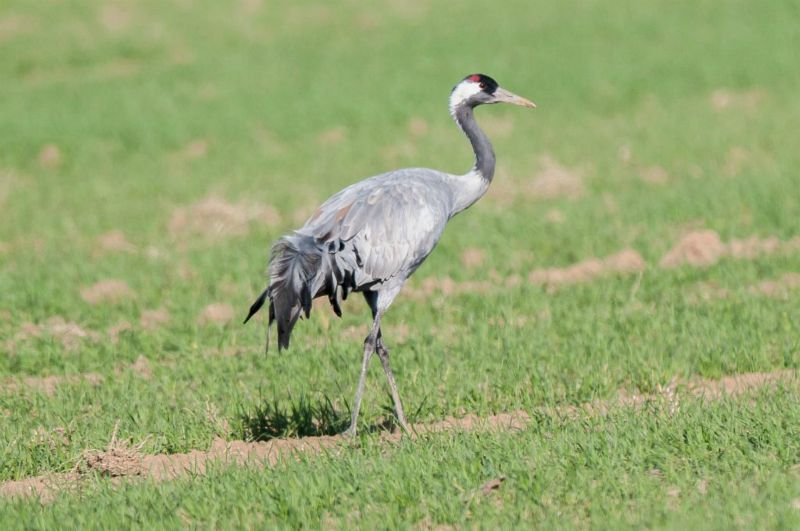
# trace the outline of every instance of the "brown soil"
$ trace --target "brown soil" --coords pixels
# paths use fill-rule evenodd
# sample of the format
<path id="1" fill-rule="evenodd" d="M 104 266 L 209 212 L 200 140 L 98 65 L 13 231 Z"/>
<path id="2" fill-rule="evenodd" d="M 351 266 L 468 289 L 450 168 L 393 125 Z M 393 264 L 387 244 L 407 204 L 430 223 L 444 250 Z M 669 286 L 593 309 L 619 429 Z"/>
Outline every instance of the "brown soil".
<path id="1" fill-rule="evenodd" d="M 95 255 L 101 255 L 107 253 L 121 252 L 130 253 L 137 251 L 137 247 L 128 241 L 127 240 L 124 233 L 119 230 L 113 230 L 98 237 L 96 240 L 94 252 Z"/>
<path id="2" fill-rule="evenodd" d="M 587 282 L 599 277 L 615 274 L 626 274 L 644 271 L 646 263 L 639 253 L 631 249 L 625 249 L 617 253 L 603 258 L 592 258 L 572 265 L 565 268 L 550 268 L 531 271 L 528 276 L 529 283 L 544 285 L 551 291 L 561 286 L 578 283 Z"/>
<path id="3" fill-rule="evenodd" d="M 90 286 L 81 287 L 80 293 L 83 300 L 92 305 L 104 303 L 117 303 L 123 300 L 135 297 L 135 293 L 124 281 L 115 279 L 102 280 Z"/>
<path id="4" fill-rule="evenodd" d="M 800 288 L 800 274 L 796 273 L 786 273 L 775 280 L 766 280 L 750 287 L 749 289 L 751 293 L 773 297 L 784 297 L 788 296 L 790 291 Z"/>
<path id="5" fill-rule="evenodd" d="M 716 263 L 723 257 L 727 256 L 738 259 L 753 259 L 766 255 L 797 252 L 800 248 L 800 236 L 783 241 L 775 237 L 762 238 L 755 236 L 743 239 L 734 239 L 727 243 L 723 242 L 714 230 L 697 230 L 689 233 L 682 237 L 680 241 L 660 259 L 659 265 L 664 268 L 673 268 L 685 265 L 697 267 L 707 267 Z"/>
<path id="6" fill-rule="evenodd" d="M 152 371 L 150 363 L 148 359 L 144 356 L 140 355 L 130 367 L 130 369 L 143 378 L 147 380 L 152 379 Z"/>
<path id="7" fill-rule="evenodd" d="M 231 203 L 219 198 L 210 196 L 192 205 L 177 208 L 173 213 L 168 225 L 168 230 L 174 237 L 179 238 L 195 236 L 202 236 L 214 240 L 234 235 L 243 235 L 248 233 L 250 223 L 258 223 L 270 226 L 278 225 L 281 219 L 279 214 L 273 206 L 243 202 L 237 203 Z"/>
<path id="8" fill-rule="evenodd" d="M 525 194 L 535 198 L 550 199 L 561 197 L 576 198 L 583 194 L 583 182 L 581 173 L 576 170 L 564 167 L 548 156 L 543 156 L 540 161 L 541 169 L 525 187 Z"/>
<path id="9" fill-rule="evenodd" d="M 493 284 L 488 281 L 456 281 L 449 277 L 427 277 L 420 282 L 406 286 L 404 292 L 408 297 L 420 300 L 439 295 L 448 296 L 466 293 L 489 293 L 493 288 Z"/>
<path id="10" fill-rule="evenodd" d="M 69 322 L 59 316 L 50 317 L 44 324 L 23 323 L 18 331 L 8 345 L 13 351 L 14 343 L 44 336 L 49 336 L 59 341 L 66 350 L 70 351 L 79 347 L 83 341 L 98 341 L 101 335 L 93 331 L 89 331 L 84 329 L 74 322 Z"/>
<path id="11" fill-rule="evenodd" d="M 171 318 L 170 314 L 165 308 L 160 308 L 158 309 L 142 311 L 140 318 L 140 325 L 144 330 L 153 331 L 170 322 Z"/>
<path id="12" fill-rule="evenodd" d="M 81 374 L 62 376 L 26 377 L 19 380 L 7 379 L 4 383 L 0 383 L 0 394 L 14 393 L 18 393 L 24 390 L 30 390 L 43 393 L 50 396 L 54 395 L 58 386 L 65 384 L 77 384 L 85 382 L 93 386 L 99 385 L 104 379 L 102 375 L 95 373 L 85 373 Z"/>
<path id="13" fill-rule="evenodd" d="M 87 451 L 75 471 L 9 481 L 0 484 L 0 496 L 9 497 L 39 496 L 42 502 L 50 501 L 60 490 L 77 488 L 94 472 L 113 477 L 145 477 L 155 481 L 169 480 L 188 474 L 204 474 L 208 464 L 213 462 L 231 465 L 256 464 L 273 466 L 282 459 L 302 454 L 314 454 L 324 450 L 340 452 L 353 442 L 340 436 L 324 436 L 295 439 L 275 439 L 265 442 L 229 441 L 217 438 L 208 451 L 195 450 L 182 454 L 142 455 L 139 447 L 118 441 L 113 434 L 111 442 L 103 451 Z M 693 379 L 686 383 L 688 394 L 696 398 L 712 399 L 737 395 L 766 386 L 776 386 L 779 382 L 796 379 L 796 373 L 792 369 L 768 373 L 753 373 L 724 377 L 718 380 Z M 461 418 L 448 417 L 438 422 L 413 425 L 410 437 L 415 438 L 421 435 L 449 431 L 504 430 L 522 430 L 530 423 L 531 417 L 526 411 L 516 411 L 483 418 L 472 414 Z M 667 400 L 671 414 L 679 409 L 680 397 L 676 391 L 677 385 L 674 380 L 653 395 L 619 393 L 617 399 L 557 408 L 542 408 L 543 413 L 604 415 L 614 407 L 638 407 L 652 400 Z M 404 435 L 398 431 L 381 433 L 381 440 L 388 442 L 398 442 Z"/>
<path id="14" fill-rule="evenodd" d="M 211 324 L 222 325 L 229 323 L 235 318 L 235 313 L 233 308 L 230 304 L 224 303 L 212 303 L 204 308 L 198 318 L 198 324 L 203 325 Z"/>
<path id="15" fill-rule="evenodd" d="M 107 333 L 112 344 L 117 344 L 121 335 L 125 332 L 132 331 L 133 327 L 130 323 L 126 321 L 122 321 L 112 326 L 108 329 Z"/>
<path id="16" fill-rule="evenodd" d="M 674 268 L 684 264 L 692 265 L 696 267 L 709 266 L 717 262 L 725 253 L 726 249 L 719 236 L 714 230 L 702 230 L 687 234 L 660 260 L 659 265 L 664 268 Z"/>
<path id="17" fill-rule="evenodd" d="M 27 390 L 43 393 L 50 396 L 54 395 L 58 387 L 64 385 L 75 385 L 84 382 L 92 386 L 97 386 L 104 382 L 104 375 L 92 372 L 68 375 L 56 375 L 40 377 L 9 378 L 4 381 L 0 381 L 0 394 L 17 393 Z M 120 365 L 113 370 L 118 374 L 129 369 L 146 380 L 152 378 L 152 370 L 149 360 L 145 357 L 140 355 L 132 365 Z"/>

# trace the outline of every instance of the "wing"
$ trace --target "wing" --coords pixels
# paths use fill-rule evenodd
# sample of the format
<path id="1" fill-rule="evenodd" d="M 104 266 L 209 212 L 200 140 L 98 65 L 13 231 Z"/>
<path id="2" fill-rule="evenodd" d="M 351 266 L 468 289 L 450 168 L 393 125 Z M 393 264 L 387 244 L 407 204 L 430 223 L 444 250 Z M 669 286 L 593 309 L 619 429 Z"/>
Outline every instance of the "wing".
<path id="1" fill-rule="evenodd" d="M 442 173 L 424 169 L 405 169 L 377 176 L 348 187 L 326 201 L 298 233 L 313 236 L 318 242 L 326 244 L 331 252 L 346 252 L 351 247 L 356 256 L 362 278 L 359 284 L 371 281 L 385 281 L 394 277 L 403 276 L 402 280 L 414 271 L 433 249 L 441 236 L 452 209 L 452 197 Z"/>

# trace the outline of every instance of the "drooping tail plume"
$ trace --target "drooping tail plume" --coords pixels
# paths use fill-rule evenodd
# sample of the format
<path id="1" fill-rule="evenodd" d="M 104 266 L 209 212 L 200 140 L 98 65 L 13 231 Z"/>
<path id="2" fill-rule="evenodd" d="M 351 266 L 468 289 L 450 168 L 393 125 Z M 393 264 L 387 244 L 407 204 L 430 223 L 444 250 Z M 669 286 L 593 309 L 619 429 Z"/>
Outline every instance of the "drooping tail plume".
<path id="1" fill-rule="evenodd" d="M 311 237 L 296 235 L 281 238 L 272 248 L 269 269 L 270 282 L 268 287 L 251 306 L 246 322 L 262 307 L 268 297 L 269 299 L 269 325 L 277 322 L 279 349 L 288 348 L 292 330 L 302 311 L 307 319 L 310 314 L 312 300 L 319 290 L 325 275 L 321 271 L 323 254 Z"/>

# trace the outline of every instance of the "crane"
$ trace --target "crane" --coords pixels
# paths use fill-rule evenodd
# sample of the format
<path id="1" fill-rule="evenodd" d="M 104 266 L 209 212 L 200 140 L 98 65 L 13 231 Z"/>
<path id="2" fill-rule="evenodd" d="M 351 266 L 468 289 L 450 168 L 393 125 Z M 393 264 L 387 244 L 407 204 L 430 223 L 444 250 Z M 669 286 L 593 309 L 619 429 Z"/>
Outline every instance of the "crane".
<path id="1" fill-rule="evenodd" d="M 406 433 L 410 432 L 390 364 L 389 353 L 381 333 L 381 319 L 407 280 L 434 249 L 450 219 L 472 205 L 486 193 L 493 178 L 496 160 L 490 141 L 475 121 L 473 109 L 482 104 L 507 103 L 524 107 L 535 107 L 535 103 L 501 88 L 495 80 L 485 74 L 472 74 L 460 81 L 451 92 L 449 100 L 450 114 L 471 143 L 476 163 L 466 174 L 457 175 L 426 168 L 399 169 L 371 177 L 347 187 L 326 200 L 302 227 L 279 239 L 272 247 L 268 268 L 269 284 L 250 308 L 245 324 L 269 299 L 269 328 L 274 321 L 277 325 L 279 350 L 288 348 L 293 328 L 301 314 L 309 317 L 313 298 L 327 296 L 334 312 L 341 317 L 341 302 L 352 292 L 362 293 L 372 313 L 372 325 L 364 343 L 362 364 L 351 415 L 351 423 L 344 435 L 355 436 L 368 365 L 374 352 L 379 357 L 389 385 L 398 423 Z"/>

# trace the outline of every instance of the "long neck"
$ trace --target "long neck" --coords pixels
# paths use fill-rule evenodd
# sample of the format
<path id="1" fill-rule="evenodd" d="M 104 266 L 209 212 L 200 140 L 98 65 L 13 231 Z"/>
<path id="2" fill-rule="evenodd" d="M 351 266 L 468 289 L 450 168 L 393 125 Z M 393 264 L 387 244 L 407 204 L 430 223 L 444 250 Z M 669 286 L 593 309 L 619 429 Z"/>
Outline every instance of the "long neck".
<path id="1" fill-rule="evenodd" d="M 478 125 L 474 117 L 473 108 L 467 105 L 460 105 L 454 109 L 453 116 L 456 122 L 469 139 L 476 157 L 476 162 L 474 168 L 488 183 L 492 181 L 494 173 L 496 160 L 492 146 L 488 138 Z"/>

